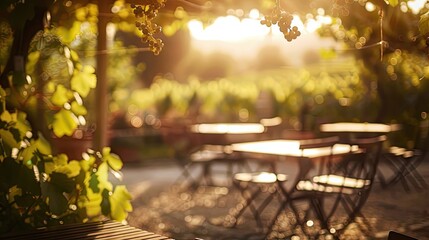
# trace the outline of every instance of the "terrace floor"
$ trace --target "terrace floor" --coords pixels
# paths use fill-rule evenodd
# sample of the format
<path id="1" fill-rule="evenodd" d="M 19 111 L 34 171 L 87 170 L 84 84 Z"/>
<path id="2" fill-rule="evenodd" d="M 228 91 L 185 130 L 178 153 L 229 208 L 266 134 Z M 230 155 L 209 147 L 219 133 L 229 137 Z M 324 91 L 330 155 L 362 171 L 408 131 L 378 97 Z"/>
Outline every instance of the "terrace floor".
<path id="1" fill-rule="evenodd" d="M 234 228 L 224 227 L 223 222 L 229 211 L 240 199 L 240 192 L 234 188 L 214 187 L 199 188 L 199 191 L 179 191 L 174 183 L 181 174 L 181 169 L 173 160 L 163 159 L 159 161 L 154 160 L 144 164 L 126 164 L 123 170 L 125 183 L 133 196 L 133 212 L 129 214 L 128 223 L 132 226 L 167 236 L 177 239 L 194 239 L 198 238 L 205 239 L 259 239 L 263 238 L 254 221 L 251 214 L 247 212 Z M 429 189 L 405 191 L 401 183 L 385 189 L 378 182 L 374 187 L 362 213 L 370 220 L 374 231 L 373 237 L 369 237 L 361 232 L 353 225 L 347 230 L 345 239 L 387 239 L 388 230 L 393 230 L 420 239 L 429 239 Z M 280 223 L 274 239 L 285 238 L 288 234 L 287 228 Z M 419 167 L 419 171 L 429 182 L 429 162 L 424 162 Z M 288 215 L 284 214 L 282 223 L 287 225 Z M 268 218 L 270 210 L 266 211 Z"/>

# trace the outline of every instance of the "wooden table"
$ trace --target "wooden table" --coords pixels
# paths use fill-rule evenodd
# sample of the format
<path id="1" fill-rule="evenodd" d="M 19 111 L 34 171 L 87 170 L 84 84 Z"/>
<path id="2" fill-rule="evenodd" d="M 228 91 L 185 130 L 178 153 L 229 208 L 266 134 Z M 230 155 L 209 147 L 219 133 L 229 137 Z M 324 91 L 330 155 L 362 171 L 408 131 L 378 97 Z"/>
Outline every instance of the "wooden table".
<path id="1" fill-rule="evenodd" d="M 228 145 L 232 143 L 251 141 L 256 140 L 261 134 L 265 132 L 265 127 L 260 123 L 203 123 L 201 124 L 196 124 L 191 126 L 190 130 L 198 140 L 201 144 L 222 145 Z"/>
<path id="2" fill-rule="evenodd" d="M 189 126 L 188 129 L 190 133 L 188 139 L 192 146 L 192 150 L 187 158 L 191 161 L 187 164 L 187 168 L 198 165 L 202 167 L 202 171 L 200 176 L 197 176 L 190 180 L 193 186 L 198 186 L 204 183 L 211 186 L 217 186 L 219 185 L 215 180 L 214 172 L 215 166 L 220 164 L 226 167 L 225 171 L 222 170 L 227 177 L 217 178 L 221 181 L 225 181 L 227 185 L 229 185 L 234 169 L 240 169 L 246 166 L 246 159 L 239 158 L 229 150 L 229 145 L 232 143 L 247 141 L 256 140 L 260 134 L 265 132 L 265 127 L 260 123 L 202 123 L 200 124 L 194 124 Z M 185 169 L 187 177 L 192 175 Z"/>
<path id="3" fill-rule="evenodd" d="M 263 125 L 259 123 L 206 123 L 202 124 L 196 124 L 191 126 L 191 131 L 196 133 L 209 134 L 242 134 L 261 133 L 265 131 L 265 129 Z"/>
<path id="4" fill-rule="evenodd" d="M 287 158 L 298 162 L 300 173 L 296 177 L 295 182 L 297 182 L 303 178 L 305 178 L 308 173 L 315 165 L 311 160 L 313 159 L 334 156 L 338 156 L 350 153 L 350 152 L 358 150 L 357 146 L 352 146 L 348 144 L 336 144 L 332 147 L 323 147 L 300 149 L 300 140 L 293 140 L 278 139 L 274 140 L 271 140 L 248 142 L 232 144 L 230 149 L 234 152 L 238 152 L 247 154 L 268 155 L 283 158 Z"/>
<path id="5" fill-rule="evenodd" d="M 308 178 L 310 171 L 316 167 L 319 172 L 323 167 L 326 160 L 330 161 L 345 154 L 348 154 L 353 151 L 358 150 L 358 146 L 352 146 L 348 144 L 334 144 L 336 141 L 326 141 L 323 145 L 321 140 L 319 145 L 305 145 L 312 147 L 304 148 L 301 144 L 307 141 L 307 144 L 309 140 L 296 140 L 277 139 L 273 140 L 267 140 L 232 144 L 231 148 L 233 152 L 245 154 L 251 154 L 255 158 L 269 161 L 273 170 L 267 173 L 258 171 L 257 176 L 258 180 L 254 182 L 257 186 L 260 183 L 276 184 L 276 194 L 280 193 L 283 197 L 273 222 L 268 225 L 269 233 L 274 224 L 275 220 L 286 207 L 291 204 L 292 196 L 296 190 L 296 187 L 300 181 Z M 266 207 L 272 201 L 274 194 L 269 194 L 258 207 L 253 206 L 253 202 L 262 191 L 257 190 L 253 192 L 246 198 L 244 194 L 249 185 L 241 185 L 239 182 L 237 185 L 242 193 L 246 203 L 238 212 L 234 217 L 236 218 L 240 217 L 246 208 L 251 210 L 259 226 L 262 227 L 260 216 Z M 288 187 L 283 184 L 285 182 L 282 176 L 286 176 L 279 172 L 277 166 L 283 160 L 290 160 L 298 165 L 298 169 L 294 178 L 289 180 L 289 176 L 285 177 L 292 184 Z M 235 176 L 247 176 L 247 173 L 239 173 Z M 319 141 L 313 138 L 313 144 Z M 248 181 L 244 178 L 238 181 Z M 249 180 L 252 184 L 254 180 Z M 270 179 L 261 179 L 265 177 Z M 294 214 L 298 214 L 296 211 Z"/>
<path id="6" fill-rule="evenodd" d="M 15 240 L 38 240 L 36 239 L 45 240 L 73 240 L 88 240 L 92 239 L 111 240 L 123 240 L 127 239 L 132 240 L 170 240 L 171 238 L 139 229 L 113 221 L 104 221 L 100 222 L 94 222 L 79 224 L 69 224 L 47 228 L 40 229 L 28 232 L 0 235 L 0 239 Z"/>
<path id="7" fill-rule="evenodd" d="M 390 124 L 374 123 L 369 123 L 365 122 L 361 123 L 347 122 L 339 122 L 335 123 L 331 123 L 321 124 L 320 127 L 320 131 L 322 132 L 339 133 L 379 133 L 383 134 L 398 130 L 400 129 L 400 125 L 396 124 L 388 125 Z"/>
<path id="8" fill-rule="evenodd" d="M 330 147 L 315 148 L 301 149 L 299 140 L 275 139 L 277 140 L 271 140 L 239 143 L 233 144 L 232 143 L 231 147 L 233 151 L 243 152 L 250 153 L 267 154 L 279 156 L 291 157 L 295 157 L 314 158 L 326 156 L 331 154 L 342 154 L 349 153 L 352 149 L 351 145 L 345 144 L 335 144 L 332 150 Z"/>

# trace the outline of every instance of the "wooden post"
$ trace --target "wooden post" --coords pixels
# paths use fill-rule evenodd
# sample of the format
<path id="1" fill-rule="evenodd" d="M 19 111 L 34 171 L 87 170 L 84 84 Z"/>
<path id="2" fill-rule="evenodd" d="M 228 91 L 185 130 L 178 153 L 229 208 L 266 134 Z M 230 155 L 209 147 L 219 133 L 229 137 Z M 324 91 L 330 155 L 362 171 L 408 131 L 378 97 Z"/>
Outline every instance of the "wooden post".
<path id="1" fill-rule="evenodd" d="M 107 134 L 108 128 L 108 88 L 107 67 L 108 63 L 107 44 L 107 35 L 106 28 L 109 20 L 108 15 L 110 11 L 111 5 L 110 1 L 106 2 L 99 0 L 98 5 L 99 12 L 98 21 L 97 53 L 96 64 L 97 83 L 95 101 L 96 103 L 95 108 L 96 128 L 94 140 L 94 146 L 95 150 L 100 150 L 108 144 Z"/>

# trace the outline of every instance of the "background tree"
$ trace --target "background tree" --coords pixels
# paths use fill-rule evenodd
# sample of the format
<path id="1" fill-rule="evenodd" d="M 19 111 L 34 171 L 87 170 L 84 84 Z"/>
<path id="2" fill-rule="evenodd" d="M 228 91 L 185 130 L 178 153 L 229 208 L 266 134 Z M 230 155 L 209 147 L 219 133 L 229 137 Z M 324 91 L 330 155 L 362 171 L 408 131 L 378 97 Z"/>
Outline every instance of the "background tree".
<path id="1" fill-rule="evenodd" d="M 402 2 L 395 6 L 387 5 L 384 1 L 366 2 L 361 3 L 355 2 L 344 2 L 338 1 L 336 8 L 326 7 L 325 9 L 341 19 L 333 22 L 330 26 L 321 30 L 321 34 L 335 37 L 339 41 L 344 43 L 346 48 L 361 62 L 361 77 L 367 89 L 368 99 L 374 99 L 362 106 L 366 108 L 377 106 L 378 112 L 376 116 L 369 118 L 361 118 L 365 121 L 393 122 L 402 123 L 404 132 L 413 133 L 403 144 L 404 146 L 413 147 L 416 139 L 421 131 L 420 125 L 423 121 L 427 121 L 427 113 L 429 109 L 429 102 L 425 94 L 428 90 L 428 77 L 426 69 L 428 65 L 426 38 L 426 34 L 422 32 L 419 23 L 422 15 L 427 9 L 423 8 L 418 12 L 413 12 L 406 1 Z"/>

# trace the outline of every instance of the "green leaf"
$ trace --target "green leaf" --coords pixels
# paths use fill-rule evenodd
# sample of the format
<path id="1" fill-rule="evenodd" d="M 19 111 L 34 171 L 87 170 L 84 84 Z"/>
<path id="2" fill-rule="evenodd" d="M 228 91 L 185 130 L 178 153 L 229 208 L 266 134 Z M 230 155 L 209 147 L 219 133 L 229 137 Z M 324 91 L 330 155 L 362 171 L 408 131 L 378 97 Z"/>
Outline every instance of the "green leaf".
<path id="1" fill-rule="evenodd" d="M 75 160 L 73 160 L 69 162 L 68 165 L 67 165 L 70 170 L 71 171 L 67 173 L 68 177 L 74 177 L 79 175 L 81 168 L 79 162 Z"/>
<path id="2" fill-rule="evenodd" d="M 106 189 L 104 189 L 102 193 L 102 200 L 100 205 L 101 207 L 102 214 L 107 216 L 109 215 L 111 211 L 111 207 L 109 199 L 110 195 L 108 190 Z"/>
<path id="3" fill-rule="evenodd" d="M 68 208 L 68 202 L 62 191 L 57 188 L 56 186 L 51 183 L 53 181 L 49 182 L 43 182 L 41 183 L 42 195 L 47 202 L 49 206 L 50 212 L 56 215 L 60 215 L 64 213 Z"/>
<path id="4" fill-rule="evenodd" d="M 77 115 L 85 115 L 87 114 L 87 110 L 84 105 L 78 104 L 75 100 L 73 103 L 72 101 L 71 107 L 71 111 Z"/>
<path id="5" fill-rule="evenodd" d="M 19 145 L 14 136 L 10 131 L 6 130 L 0 129 L 0 137 L 5 145 L 9 146 L 11 148 L 18 148 L 19 146 Z"/>
<path id="6" fill-rule="evenodd" d="M 29 208 L 30 207 L 34 204 L 35 200 L 34 196 L 27 194 L 26 194 L 22 196 L 15 196 L 15 200 L 18 206 L 25 208 Z"/>
<path id="7" fill-rule="evenodd" d="M 26 163 L 27 161 L 31 161 L 34 155 L 34 153 L 37 149 L 37 145 L 35 144 L 30 143 L 26 148 L 22 150 L 21 156 L 23 161 Z M 29 166 L 31 169 L 31 164 Z"/>
<path id="8" fill-rule="evenodd" d="M 89 92 L 91 89 L 96 87 L 96 77 L 94 73 L 96 71 L 90 66 L 84 66 L 82 71 L 75 71 L 75 72 L 71 80 L 71 88 L 77 92 L 83 97 L 84 97 L 88 96 Z"/>
<path id="9" fill-rule="evenodd" d="M 17 142 L 20 141 L 21 141 L 21 135 L 19 130 L 15 128 L 10 128 L 9 130 L 11 133 L 13 137 Z"/>
<path id="10" fill-rule="evenodd" d="M 53 161 L 55 165 L 67 165 L 68 161 L 68 156 L 65 154 L 60 154 L 58 155 L 53 157 Z"/>
<path id="11" fill-rule="evenodd" d="M 70 136 L 71 136 L 77 127 L 78 125 L 77 120 L 74 114 L 70 111 L 63 109 L 62 109 L 54 115 L 54 120 L 52 124 L 53 131 L 54 133 L 57 137 L 61 137 L 65 135 Z"/>
<path id="12" fill-rule="evenodd" d="M 70 193 L 75 189 L 75 182 L 65 174 L 56 172 L 53 172 L 50 176 L 51 178 L 50 183 L 55 187 L 57 191 L 61 192 Z"/>
<path id="13" fill-rule="evenodd" d="M 131 194 L 128 191 L 124 185 L 117 185 L 113 193 L 110 198 L 111 210 L 111 216 L 114 220 L 121 221 L 127 218 L 128 212 L 131 212 L 133 208 L 130 202 L 132 198 Z"/>
<path id="14" fill-rule="evenodd" d="M 387 0 L 388 4 L 392 6 L 393 7 L 397 6 L 399 2 L 398 0 Z"/>
<path id="15" fill-rule="evenodd" d="M 35 141 L 34 145 L 36 145 L 38 150 L 40 153 L 48 155 L 52 153 L 51 145 L 49 143 L 43 135 L 39 134 L 39 138 Z"/>
<path id="16" fill-rule="evenodd" d="M 58 106 L 62 106 L 61 107 L 67 102 L 68 102 L 67 94 L 68 90 L 62 85 L 58 85 L 55 92 L 53 94 L 51 98 L 51 101 L 54 105 Z"/>
<path id="17" fill-rule="evenodd" d="M 91 188 L 94 193 L 98 193 L 100 192 L 99 183 L 100 183 L 98 179 L 98 175 L 95 173 L 91 175 L 89 182 L 89 187 Z"/>
<path id="18" fill-rule="evenodd" d="M 103 156 L 109 165 L 113 170 L 118 171 L 122 168 L 123 164 L 123 163 L 118 155 L 109 152 L 111 151 L 110 147 L 104 147 L 102 151 L 103 155 Z"/>
<path id="19" fill-rule="evenodd" d="M 429 11 L 420 16 L 419 25 L 418 24 L 419 30 L 421 35 L 424 35 L 428 33 L 429 31 Z"/>
<path id="20" fill-rule="evenodd" d="M 39 195 L 41 193 L 40 184 L 36 179 L 36 176 L 34 170 L 27 167 L 23 165 L 20 165 L 19 173 L 15 176 L 20 176 L 17 180 L 17 186 L 23 190 L 23 192 L 32 193 L 35 195 Z"/>
<path id="21" fill-rule="evenodd" d="M 14 159 L 10 158 L 6 158 L 1 162 L 0 163 L 0 183 L 1 191 L 4 191 L 4 188 L 8 189 L 17 184 L 17 181 L 16 176 L 19 176 L 20 172 L 20 166 Z M 20 188 L 20 186 L 17 187 Z"/>

